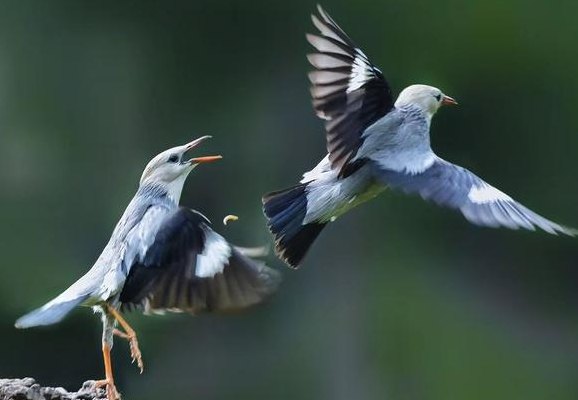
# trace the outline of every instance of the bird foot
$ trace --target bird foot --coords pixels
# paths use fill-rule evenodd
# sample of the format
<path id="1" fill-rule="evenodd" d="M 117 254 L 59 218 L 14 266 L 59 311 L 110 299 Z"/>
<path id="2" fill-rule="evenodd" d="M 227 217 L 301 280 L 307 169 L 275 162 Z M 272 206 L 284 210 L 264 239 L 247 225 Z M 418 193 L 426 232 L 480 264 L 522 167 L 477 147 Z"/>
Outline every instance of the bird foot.
<path id="1" fill-rule="evenodd" d="M 136 362 L 141 374 L 142 374 L 144 369 L 144 365 L 142 359 L 142 354 L 140 350 L 136 334 L 134 332 L 130 333 L 126 333 L 116 329 L 112 332 L 116 335 L 128 341 L 132 360 L 132 363 Z"/>
<path id="2" fill-rule="evenodd" d="M 106 390 L 107 400 L 120 400 L 121 398 L 120 394 L 117 390 L 113 382 L 110 381 L 106 379 L 102 379 L 104 380 L 99 380 L 95 381 L 95 387 L 98 388 L 106 387 Z"/>

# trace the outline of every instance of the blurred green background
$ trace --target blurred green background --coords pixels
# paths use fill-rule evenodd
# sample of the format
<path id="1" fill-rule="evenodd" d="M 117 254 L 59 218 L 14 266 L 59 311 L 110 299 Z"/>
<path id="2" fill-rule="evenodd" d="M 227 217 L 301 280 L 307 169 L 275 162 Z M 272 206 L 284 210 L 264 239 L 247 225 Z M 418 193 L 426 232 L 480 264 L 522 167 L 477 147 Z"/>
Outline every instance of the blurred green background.
<path id="1" fill-rule="evenodd" d="M 79 309 L 58 326 L 18 332 L 12 324 L 18 316 L 50 299 L 87 270 L 100 252 L 134 191 L 145 163 L 158 152 L 208 133 L 215 139 L 203 146 L 202 154 L 223 153 L 224 161 L 198 168 L 190 177 L 181 200 L 212 218 L 218 230 L 239 245 L 257 245 L 271 242 L 260 209 L 260 194 L 293 184 L 325 154 L 323 128 L 311 110 L 308 91 L 305 32 L 313 30 L 308 17 L 316 5 L 309 1 L 39 1 L 0 2 L 0 377 L 32 376 L 45 385 L 61 385 L 74 390 L 86 379 L 102 378 L 99 319 L 88 309 Z M 283 271 L 286 280 L 277 296 L 268 304 L 240 316 L 127 316 L 138 332 L 146 364 L 143 376 L 131 365 L 126 342 L 117 341 L 113 359 L 119 387 L 127 399 L 311 399 L 320 400 L 577 399 L 578 393 L 577 241 L 545 234 L 475 228 L 455 213 L 396 193 L 388 193 L 336 221 L 319 239 L 299 272 L 290 271 L 271 255 L 267 262 Z M 578 72 L 578 4 L 574 1 L 430 0 L 326 1 L 322 4 L 388 77 L 396 93 L 411 83 L 430 83 L 459 100 L 460 107 L 442 109 L 433 122 L 432 139 L 437 154 L 471 169 L 538 212 L 557 221 L 577 226 Z M 228 213 L 240 215 L 240 221 L 223 228 L 219 221 Z"/>

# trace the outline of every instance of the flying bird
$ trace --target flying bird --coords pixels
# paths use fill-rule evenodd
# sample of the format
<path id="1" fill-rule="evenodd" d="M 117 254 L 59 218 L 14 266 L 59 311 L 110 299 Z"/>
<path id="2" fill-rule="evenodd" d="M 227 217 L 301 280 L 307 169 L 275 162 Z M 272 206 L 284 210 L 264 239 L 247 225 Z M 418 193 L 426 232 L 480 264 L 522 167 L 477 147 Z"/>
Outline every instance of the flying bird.
<path id="1" fill-rule="evenodd" d="M 222 156 L 208 156 L 186 159 L 184 155 L 209 137 L 204 136 L 182 146 L 174 147 L 159 154 L 150 161 L 143 172 L 138 189 L 115 228 L 108 243 L 91 269 L 64 292 L 40 308 L 18 319 L 15 326 L 20 329 L 60 322 L 76 306 L 91 306 L 102 315 L 103 330 L 102 347 L 105 369 L 105 379 L 97 382 L 100 387 L 106 386 L 108 400 L 120 398 L 114 383 L 110 353 L 113 343 L 113 334 L 128 340 L 133 361 L 143 370 L 142 358 L 135 332 L 121 315 L 121 311 L 138 308 L 146 313 L 185 312 L 195 314 L 203 312 L 224 312 L 240 310 L 261 302 L 275 291 L 280 279 L 278 272 L 246 256 L 243 249 L 233 246 L 211 228 L 211 222 L 199 212 L 179 205 L 180 196 L 187 176 L 197 165 L 218 160 Z M 122 330 L 116 328 L 117 322 Z"/>
<path id="2" fill-rule="evenodd" d="M 442 105 L 457 105 L 456 100 L 434 87 L 425 85 L 412 85 L 403 89 L 395 101 L 390 87 L 383 74 L 325 11 L 318 5 L 318 15 L 312 15 L 312 21 L 319 33 L 307 35 L 307 39 L 316 51 L 306 56 L 314 69 L 309 75 L 313 105 L 316 115 L 325 121 L 327 154 L 316 167 L 304 174 L 299 184 L 284 190 L 273 192 L 263 196 L 263 208 L 268 221 L 268 226 L 275 238 L 277 254 L 291 267 L 298 267 L 309 248 L 326 225 L 356 206 L 373 198 L 388 188 L 419 195 L 424 199 L 461 212 L 468 221 L 479 226 L 534 230 L 539 228 L 549 233 L 575 235 L 576 231 L 550 221 L 528 209 L 503 192 L 487 183 L 467 169 L 444 160 L 435 154 L 430 145 L 430 128 L 432 117 Z"/>

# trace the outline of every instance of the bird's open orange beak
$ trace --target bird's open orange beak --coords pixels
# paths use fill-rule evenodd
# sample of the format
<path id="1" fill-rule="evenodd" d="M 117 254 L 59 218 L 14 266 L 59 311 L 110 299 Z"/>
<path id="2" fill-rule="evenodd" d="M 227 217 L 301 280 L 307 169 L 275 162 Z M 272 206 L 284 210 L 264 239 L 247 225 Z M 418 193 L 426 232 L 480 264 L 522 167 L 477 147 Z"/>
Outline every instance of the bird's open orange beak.
<path id="1" fill-rule="evenodd" d="M 458 105 L 458 102 L 453 98 L 449 96 L 444 95 L 442 99 L 442 105 Z"/>
<path id="2" fill-rule="evenodd" d="M 216 155 L 212 156 L 205 156 L 193 158 L 187 161 L 187 162 L 191 164 L 195 164 L 206 163 L 216 161 L 221 159 L 223 157 L 220 155 Z M 200 144 L 207 139 L 211 138 L 210 134 L 194 140 L 185 145 L 186 152 L 196 147 Z"/>
<path id="3" fill-rule="evenodd" d="M 220 155 L 216 155 L 212 156 L 204 156 L 190 159 L 189 162 L 192 163 L 198 164 L 202 163 L 206 163 L 216 161 L 222 159 L 222 156 Z"/>

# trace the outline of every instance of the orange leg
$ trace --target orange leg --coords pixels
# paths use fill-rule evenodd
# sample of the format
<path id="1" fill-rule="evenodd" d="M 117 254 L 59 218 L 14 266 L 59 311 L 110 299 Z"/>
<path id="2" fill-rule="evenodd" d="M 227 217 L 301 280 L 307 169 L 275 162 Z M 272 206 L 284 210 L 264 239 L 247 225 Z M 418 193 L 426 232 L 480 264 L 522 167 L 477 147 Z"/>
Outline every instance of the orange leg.
<path id="1" fill-rule="evenodd" d="M 127 340 L 129 343 L 132 360 L 133 364 L 136 361 L 141 374 L 142 374 L 144 367 L 141 351 L 140 351 L 137 338 L 136 333 L 117 310 L 109 305 L 107 305 L 107 310 L 118 322 L 125 332 L 115 329 L 112 333 L 116 335 Z"/>
<path id="2" fill-rule="evenodd" d="M 117 390 L 114 384 L 114 380 L 112 371 L 112 367 L 110 351 L 111 351 L 110 346 L 107 344 L 103 343 L 102 349 L 104 361 L 105 373 L 105 380 L 96 381 L 96 386 L 99 387 L 106 386 L 107 400 L 120 400 L 120 395 Z"/>

